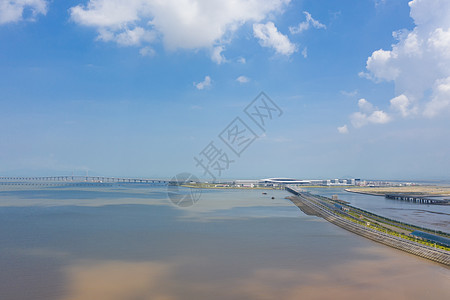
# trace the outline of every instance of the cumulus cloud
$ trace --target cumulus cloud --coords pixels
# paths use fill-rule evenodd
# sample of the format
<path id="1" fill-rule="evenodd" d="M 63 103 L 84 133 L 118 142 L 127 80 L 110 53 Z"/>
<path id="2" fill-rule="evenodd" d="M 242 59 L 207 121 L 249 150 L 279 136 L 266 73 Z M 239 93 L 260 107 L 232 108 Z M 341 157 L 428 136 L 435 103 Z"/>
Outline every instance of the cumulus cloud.
<path id="1" fill-rule="evenodd" d="M 355 97 L 358 93 L 358 91 L 357 90 L 349 91 L 341 90 L 340 93 L 345 96 L 350 97 Z"/>
<path id="2" fill-rule="evenodd" d="M 367 125 L 368 121 L 367 120 L 367 115 L 360 112 L 354 112 L 350 117 L 351 122 L 352 124 L 355 128 L 359 128 L 364 126 Z"/>
<path id="3" fill-rule="evenodd" d="M 381 50 L 374 51 L 367 61 L 366 68 L 373 74 L 374 78 L 388 80 L 395 80 L 398 76 L 400 71 L 396 66 L 391 63 L 398 57 L 397 53 L 380 49 Z"/>
<path id="4" fill-rule="evenodd" d="M 210 76 L 205 76 L 204 80 L 201 82 L 197 83 L 195 82 L 193 83 L 195 87 L 199 90 L 202 90 L 211 86 L 211 80 Z"/>
<path id="5" fill-rule="evenodd" d="M 415 27 L 411 30 L 400 30 L 392 33 L 396 41 L 389 50 L 380 49 L 373 52 L 367 60 L 366 66 L 367 72 L 360 73 L 361 76 L 377 81 L 392 81 L 395 85 L 396 97 L 391 100 L 391 108 L 404 117 L 419 113 L 428 117 L 432 117 L 450 109 L 448 86 L 450 75 L 450 17 L 450 0 L 414 0 L 409 2 L 410 10 L 410 16 L 414 19 Z"/>
<path id="6" fill-rule="evenodd" d="M 369 124 L 383 124 L 387 123 L 391 121 L 391 117 L 385 112 L 372 105 L 371 103 L 364 99 L 360 99 L 358 102 L 359 111 L 354 113 L 350 116 L 350 120 L 352 124 L 355 128 L 359 128 Z"/>
<path id="7" fill-rule="evenodd" d="M 248 83 L 250 80 L 248 77 L 244 76 L 240 76 L 235 80 L 242 84 L 244 83 Z"/>
<path id="8" fill-rule="evenodd" d="M 156 53 L 154 49 L 148 46 L 144 47 L 139 50 L 139 52 L 141 56 L 145 56 L 152 57 L 156 55 Z"/>
<path id="9" fill-rule="evenodd" d="M 432 117 L 444 110 L 448 110 L 450 106 L 450 77 L 436 81 L 436 85 L 433 89 L 433 95 L 431 101 L 427 103 L 424 111 L 424 115 L 428 117 Z"/>
<path id="10" fill-rule="evenodd" d="M 241 26 L 246 23 L 260 22 L 273 12 L 280 11 L 291 0 L 270 0 L 266 1 L 244 0 L 227 1 L 217 0 L 167 0 L 163 1 L 157 0 L 90 0 L 85 4 L 79 4 L 70 9 L 71 19 L 78 24 L 95 28 L 99 33 L 100 40 L 120 42 L 119 36 L 126 31 L 132 31 L 139 26 L 146 32 L 152 32 L 160 38 L 167 49 L 173 50 L 178 49 L 198 49 L 202 48 L 211 49 L 212 53 L 212 59 L 216 62 L 220 63 L 224 62 L 224 57 L 220 54 L 223 50 L 222 45 L 231 39 L 231 35 Z M 148 42 L 148 40 L 138 39 L 127 45 L 139 44 L 139 42 Z M 104 31 L 110 34 L 108 39 L 104 39 Z"/>
<path id="11" fill-rule="evenodd" d="M 240 57 L 240 59 L 239 57 L 237 61 L 242 64 L 245 64 L 246 63 L 246 59 L 244 57 Z"/>
<path id="12" fill-rule="evenodd" d="M 360 110 L 361 111 L 367 114 L 372 112 L 373 110 L 374 112 L 374 106 L 369 102 L 365 99 L 364 100 L 363 98 L 358 101 L 358 106 Z"/>
<path id="13" fill-rule="evenodd" d="M 221 64 L 227 61 L 226 60 L 226 59 L 222 53 L 224 51 L 224 47 L 222 46 L 217 46 L 213 48 L 211 56 L 212 61 L 216 62 L 217 64 Z"/>
<path id="14" fill-rule="evenodd" d="M 414 114 L 417 112 L 417 107 L 412 105 L 412 103 L 406 95 L 402 94 L 390 100 L 391 106 L 390 106 L 393 111 L 398 112 L 404 117 Z"/>
<path id="15" fill-rule="evenodd" d="M 293 34 L 297 34 L 307 30 L 311 27 L 318 29 L 326 29 L 326 26 L 313 18 L 309 12 L 305 11 L 304 10 L 305 17 L 306 15 L 306 19 L 303 23 L 302 21 L 298 26 L 293 27 L 289 27 L 290 32 Z"/>
<path id="16" fill-rule="evenodd" d="M 23 13 L 25 9 L 30 11 L 31 15 L 25 20 L 33 21 L 37 15 L 41 14 L 46 15 L 48 8 L 48 2 L 44 0 L 0 0 L 0 24 L 4 24 L 12 22 L 16 22 L 24 20 Z"/>
<path id="17" fill-rule="evenodd" d="M 301 53 L 304 58 L 307 58 L 307 54 L 308 56 L 307 51 L 307 47 L 304 47 Z"/>
<path id="18" fill-rule="evenodd" d="M 369 124 L 370 123 L 379 124 L 383 124 L 387 123 L 391 121 L 391 117 L 386 113 L 384 111 L 378 110 L 374 110 L 368 117 Z"/>
<path id="19" fill-rule="evenodd" d="M 147 31 L 141 27 L 136 27 L 132 29 L 125 29 L 119 33 L 105 29 L 100 30 L 99 33 L 98 39 L 104 41 L 116 41 L 119 45 L 126 46 L 133 46 L 140 45 L 144 42 L 152 42 L 155 38 L 155 33 L 151 31 Z"/>
<path id="20" fill-rule="evenodd" d="M 338 132 L 341 134 L 348 134 L 349 130 L 348 131 L 348 126 L 346 125 L 344 125 L 340 127 L 337 127 Z"/>
<path id="21" fill-rule="evenodd" d="M 265 24 L 254 24 L 253 27 L 254 36 L 260 40 L 260 45 L 264 47 L 274 48 L 277 53 L 288 56 L 292 55 L 293 53 L 297 51 L 297 47 L 295 44 L 291 43 L 288 37 L 279 32 L 273 22 L 268 22 Z"/>

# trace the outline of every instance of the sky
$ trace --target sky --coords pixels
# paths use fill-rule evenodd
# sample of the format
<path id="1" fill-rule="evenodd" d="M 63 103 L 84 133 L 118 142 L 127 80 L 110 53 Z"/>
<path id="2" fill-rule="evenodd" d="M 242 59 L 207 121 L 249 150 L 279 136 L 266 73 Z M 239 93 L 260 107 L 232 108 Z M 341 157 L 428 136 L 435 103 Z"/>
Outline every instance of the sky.
<path id="1" fill-rule="evenodd" d="M 203 179 L 290 177 L 304 179 L 347 178 L 417 180 L 450 179 L 450 2 L 446 0 L 350 0 L 342 1 L 320 0 L 177 0 L 90 0 L 86 1 L 0 0 L 0 176 L 31 176 L 83 174 L 122 177 L 168 178 L 185 171 Z"/>

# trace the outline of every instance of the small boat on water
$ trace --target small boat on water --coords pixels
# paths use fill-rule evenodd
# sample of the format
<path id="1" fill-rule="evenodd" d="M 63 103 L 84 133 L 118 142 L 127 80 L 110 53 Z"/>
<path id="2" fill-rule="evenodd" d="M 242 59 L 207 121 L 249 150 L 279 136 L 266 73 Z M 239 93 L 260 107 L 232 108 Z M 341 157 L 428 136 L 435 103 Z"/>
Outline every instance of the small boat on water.
<path id="1" fill-rule="evenodd" d="M 264 192 L 261 194 L 265 195 L 268 193 Z"/>
<path id="2" fill-rule="evenodd" d="M 275 197 L 271 197 L 271 199 L 275 199 Z"/>

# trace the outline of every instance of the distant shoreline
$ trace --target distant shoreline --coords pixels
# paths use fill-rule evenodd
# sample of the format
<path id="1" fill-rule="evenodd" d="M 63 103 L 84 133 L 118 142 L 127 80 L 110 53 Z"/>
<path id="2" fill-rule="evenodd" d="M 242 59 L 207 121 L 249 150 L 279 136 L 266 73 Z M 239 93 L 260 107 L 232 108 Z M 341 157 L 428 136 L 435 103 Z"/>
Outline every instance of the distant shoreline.
<path id="1" fill-rule="evenodd" d="M 248 190 L 284 190 L 284 188 L 279 188 L 261 187 L 239 187 L 235 186 L 225 187 L 205 186 L 187 185 L 182 185 L 180 186 L 190 188 L 209 189 L 238 189 L 243 190 L 241 189 Z"/>
<path id="2" fill-rule="evenodd" d="M 450 197 L 450 187 L 436 186 L 422 186 L 419 185 L 415 186 L 389 187 L 362 187 L 348 188 L 344 190 L 348 192 L 356 193 L 379 196 L 384 196 L 387 194 L 401 194 L 414 196 L 433 197 Z"/>
<path id="3" fill-rule="evenodd" d="M 362 194 L 368 195 L 379 196 L 384 196 L 384 194 L 379 194 L 367 192 L 360 191 L 356 191 L 349 189 L 345 189 L 346 192 L 348 192 Z"/>

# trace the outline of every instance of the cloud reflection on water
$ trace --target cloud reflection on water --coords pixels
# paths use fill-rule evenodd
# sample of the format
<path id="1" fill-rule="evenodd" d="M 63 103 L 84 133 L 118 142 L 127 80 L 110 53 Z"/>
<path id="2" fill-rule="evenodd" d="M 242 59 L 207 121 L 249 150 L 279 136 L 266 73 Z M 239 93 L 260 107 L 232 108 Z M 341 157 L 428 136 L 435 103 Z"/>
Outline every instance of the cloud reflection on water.
<path id="1" fill-rule="evenodd" d="M 449 275 L 446 268 L 423 261 L 413 264 L 400 253 L 394 256 L 390 250 L 365 248 L 359 250 L 369 256 L 367 259 L 358 259 L 350 262 L 332 264 L 327 267 L 310 270 L 297 268 L 293 265 L 291 269 L 283 268 L 259 268 L 251 269 L 245 274 L 235 274 L 231 276 L 209 276 L 214 272 L 220 274 L 220 269 L 209 269 L 204 262 L 186 260 L 168 263 L 162 262 L 97 261 L 85 262 L 71 266 L 66 269 L 68 293 L 62 300 L 119 299 L 162 299 L 166 300 L 191 299 L 257 299 L 261 300 L 284 299 L 288 300 L 307 299 L 431 299 L 444 298 L 450 294 Z M 441 268 L 443 272 L 435 272 Z M 189 273 L 193 276 L 185 276 Z"/>

